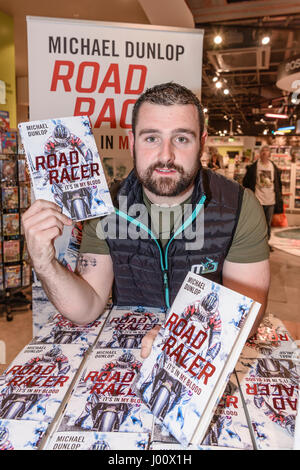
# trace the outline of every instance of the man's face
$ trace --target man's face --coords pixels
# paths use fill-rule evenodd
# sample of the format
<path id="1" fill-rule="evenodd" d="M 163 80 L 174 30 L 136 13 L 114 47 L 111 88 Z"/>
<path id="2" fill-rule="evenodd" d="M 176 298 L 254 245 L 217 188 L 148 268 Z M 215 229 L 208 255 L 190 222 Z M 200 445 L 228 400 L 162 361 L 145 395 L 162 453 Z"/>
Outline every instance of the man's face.
<path id="1" fill-rule="evenodd" d="M 267 162 L 269 160 L 270 156 L 270 152 L 268 148 L 263 148 L 260 153 L 260 157 L 263 162 Z"/>
<path id="2" fill-rule="evenodd" d="M 172 105 L 168 106 L 146 103 L 142 104 L 139 110 L 136 127 L 135 138 L 130 132 L 130 147 L 134 159 L 136 174 L 143 185 L 152 193 L 158 196 L 174 197 L 182 193 L 192 186 L 196 175 L 200 167 L 200 132 L 197 108 L 193 105 Z"/>

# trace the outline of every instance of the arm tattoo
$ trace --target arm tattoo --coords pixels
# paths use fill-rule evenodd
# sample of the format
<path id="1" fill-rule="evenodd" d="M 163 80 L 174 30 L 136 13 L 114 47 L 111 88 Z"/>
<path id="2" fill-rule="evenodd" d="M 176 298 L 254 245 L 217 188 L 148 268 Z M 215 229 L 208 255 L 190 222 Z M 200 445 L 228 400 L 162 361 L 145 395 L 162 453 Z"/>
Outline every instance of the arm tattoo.
<path id="1" fill-rule="evenodd" d="M 97 259 L 93 257 L 85 254 L 80 254 L 78 258 L 75 272 L 80 275 L 82 275 L 90 271 L 91 268 L 96 267 L 97 263 Z"/>

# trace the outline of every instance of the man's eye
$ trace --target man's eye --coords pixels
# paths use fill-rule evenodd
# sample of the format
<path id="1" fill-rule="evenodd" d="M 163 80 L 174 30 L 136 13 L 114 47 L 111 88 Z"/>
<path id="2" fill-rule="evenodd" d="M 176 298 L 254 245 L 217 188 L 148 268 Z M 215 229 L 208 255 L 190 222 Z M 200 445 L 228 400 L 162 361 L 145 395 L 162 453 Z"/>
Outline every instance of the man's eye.
<path id="1" fill-rule="evenodd" d="M 182 143 L 187 143 L 188 141 L 187 137 L 183 136 L 177 136 L 176 139 L 177 142 Z"/>
<path id="2" fill-rule="evenodd" d="M 153 143 L 157 141 L 157 138 L 154 136 L 149 136 L 145 138 L 146 142 L 151 143 Z"/>

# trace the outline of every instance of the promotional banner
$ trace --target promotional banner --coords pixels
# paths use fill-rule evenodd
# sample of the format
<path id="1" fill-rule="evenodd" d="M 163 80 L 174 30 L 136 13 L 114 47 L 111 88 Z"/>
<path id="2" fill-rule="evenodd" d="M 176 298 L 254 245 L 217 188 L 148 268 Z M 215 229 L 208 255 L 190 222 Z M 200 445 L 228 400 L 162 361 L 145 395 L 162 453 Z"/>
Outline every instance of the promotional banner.
<path id="1" fill-rule="evenodd" d="M 131 116 L 133 104 L 141 93 L 153 85 L 170 81 L 177 82 L 190 88 L 200 99 L 201 89 L 203 31 L 198 29 L 171 28 L 154 26 L 34 17 L 27 17 L 28 39 L 29 86 L 30 120 L 53 118 L 87 114 L 91 120 L 96 141 L 100 155 L 103 160 L 108 180 L 114 177 L 122 177 L 130 171 L 132 163 L 128 148 L 128 131 L 131 127 Z"/>

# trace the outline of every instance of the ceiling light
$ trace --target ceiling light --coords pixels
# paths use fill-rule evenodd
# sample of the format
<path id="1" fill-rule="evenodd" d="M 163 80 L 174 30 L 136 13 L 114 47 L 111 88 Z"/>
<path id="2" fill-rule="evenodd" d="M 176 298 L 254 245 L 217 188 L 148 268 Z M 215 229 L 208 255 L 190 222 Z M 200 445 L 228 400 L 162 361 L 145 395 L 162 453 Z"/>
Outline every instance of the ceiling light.
<path id="1" fill-rule="evenodd" d="M 264 136 L 265 135 L 269 132 L 268 131 L 266 128 L 263 132 Z"/>
<path id="2" fill-rule="evenodd" d="M 290 132 L 295 129 L 295 126 L 289 126 L 285 127 L 282 127 L 277 129 L 278 131 L 285 132 Z"/>
<path id="3" fill-rule="evenodd" d="M 221 81 L 217 81 L 215 84 L 215 85 L 219 90 L 222 86 L 222 82 Z"/>
<path id="4" fill-rule="evenodd" d="M 216 35 L 214 38 L 214 43 L 218 45 L 222 43 L 223 39 L 221 35 Z"/>
<path id="5" fill-rule="evenodd" d="M 219 81 L 218 80 L 218 76 L 214 76 L 212 80 L 213 80 L 213 82 Z"/>
<path id="6" fill-rule="evenodd" d="M 205 106 L 205 108 L 203 108 L 203 112 L 206 113 L 208 112 L 208 110 Z"/>
<path id="7" fill-rule="evenodd" d="M 265 116 L 268 117 L 278 119 L 288 119 L 288 115 L 282 114 L 276 114 L 270 113 L 266 113 Z"/>
<path id="8" fill-rule="evenodd" d="M 272 108 L 273 107 L 271 102 L 268 106 L 268 108 Z"/>
<path id="9" fill-rule="evenodd" d="M 223 90 L 224 94 L 227 95 L 229 94 L 229 88 L 228 90 L 227 88 Z"/>
<path id="10" fill-rule="evenodd" d="M 270 36 L 266 34 L 264 35 L 263 35 L 261 39 L 261 43 L 262 45 L 266 45 L 269 44 L 270 40 Z"/>

